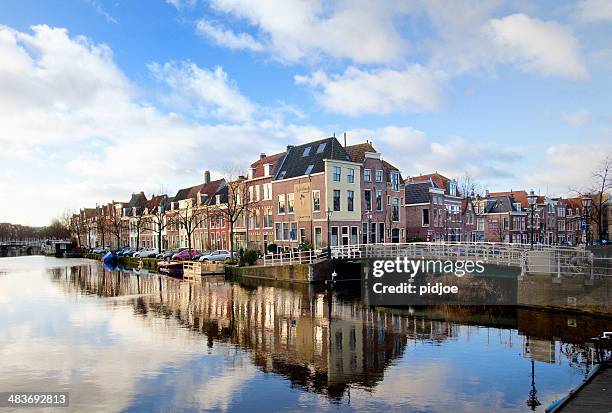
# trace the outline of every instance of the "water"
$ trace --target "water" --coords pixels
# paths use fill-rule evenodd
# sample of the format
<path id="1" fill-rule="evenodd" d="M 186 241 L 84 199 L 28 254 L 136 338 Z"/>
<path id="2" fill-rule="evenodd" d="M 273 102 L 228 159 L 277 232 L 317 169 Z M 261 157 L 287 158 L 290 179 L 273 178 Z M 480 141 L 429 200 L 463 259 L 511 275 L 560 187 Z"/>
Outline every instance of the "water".
<path id="1" fill-rule="evenodd" d="M 324 411 L 513 412 L 530 411 L 526 402 L 535 389 L 539 412 L 582 380 L 590 367 L 590 350 L 583 341 L 610 325 L 610 319 L 493 307 L 486 310 L 449 308 L 399 310 L 364 308 L 356 294 L 347 291 L 330 294 L 307 286 L 240 285 L 219 280 L 197 283 L 182 282 L 152 274 L 106 271 L 95 261 L 36 257 L 0 258 L 0 391 L 70 391 L 70 407 L 64 411 Z"/>

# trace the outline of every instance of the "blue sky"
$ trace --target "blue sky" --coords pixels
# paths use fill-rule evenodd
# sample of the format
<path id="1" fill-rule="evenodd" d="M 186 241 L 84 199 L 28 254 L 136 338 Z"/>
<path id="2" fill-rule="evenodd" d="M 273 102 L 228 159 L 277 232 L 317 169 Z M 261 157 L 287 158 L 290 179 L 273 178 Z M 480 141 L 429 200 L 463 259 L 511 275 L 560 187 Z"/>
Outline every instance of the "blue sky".
<path id="1" fill-rule="evenodd" d="M 237 166 L 244 168 L 262 152 L 278 152 L 288 145 L 346 132 L 349 144 L 368 140 L 407 176 L 436 171 L 458 178 L 467 172 L 491 190 L 525 188 L 560 196 L 588 184 L 590 172 L 612 148 L 612 75 L 612 3 L 604 0 L 552 1 L 493 1 L 325 2 L 221 0 L 115 1 L 91 0 L 41 1 L 3 1 L 0 10 L 0 198 L 13 200 L 0 208 L 0 220 L 41 225 L 65 209 L 128 198 L 133 191 L 156 193 L 198 183 L 205 168 L 218 177 Z"/>

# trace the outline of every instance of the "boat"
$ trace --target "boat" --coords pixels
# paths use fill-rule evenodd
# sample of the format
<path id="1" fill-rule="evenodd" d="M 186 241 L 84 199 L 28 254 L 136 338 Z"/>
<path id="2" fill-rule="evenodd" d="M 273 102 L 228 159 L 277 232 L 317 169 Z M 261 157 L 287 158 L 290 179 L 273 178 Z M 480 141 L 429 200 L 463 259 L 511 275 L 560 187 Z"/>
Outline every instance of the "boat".
<path id="1" fill-rule="evenodd" d="M 183 278 L 183 261 L 161 261 L 157 264 L 160 273 L 173 277 L 178 278 Z"/>
<path id="2" fill-rule="evenodd" d="M 102 258 L 102 260 L 104 264 L 112 265 L 114 264 L 116 266 L 118 262 L 118 257 L 114 252 L 110 251 L 109 250 Z"/>

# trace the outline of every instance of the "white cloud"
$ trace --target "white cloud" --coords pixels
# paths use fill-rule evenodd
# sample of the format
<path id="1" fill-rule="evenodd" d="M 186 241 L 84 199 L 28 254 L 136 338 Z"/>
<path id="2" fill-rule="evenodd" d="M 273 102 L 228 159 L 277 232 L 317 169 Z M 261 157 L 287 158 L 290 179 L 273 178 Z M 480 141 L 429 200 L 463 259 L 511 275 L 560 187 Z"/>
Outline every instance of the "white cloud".
<path id="1" fill-rule="evenodd" d="M 293 62 L 323 54 L 336 58 L 346 58 L 359 63 L 378 63 L 394 61 L 400 58 L 407 44 L 397 30 L 394 22 L 396 7 L 393 2 L 347 1 L 328 3 L 319 0 L 308 1 L 292 0 L 277 0 L 264 2 L 249 0 L 215 0 L 212 5 L 216 11 L 244 19 L 251 25 L 259 29 L 262 38 L 265 38 L 267 47 L 274 56 L 284 61 Z"/>
<path id="2" fill-rule="evenodd" d="M 225 29 L 206 20 L 202 19 L 196 23 L 196 32 L 201 35 L 212 40 L 217 44 L 235 50 L 248 50 L 258 52 L 262 51 L 264 47 L 261 43 L 257 42 L 249 33 L 239 33 L 237 34 L 230 30 Z"/>
<path id="3" fill-rule="evenodd" d="M 211 114 L 216 117 L 236 121 L 245 121 L 250 119 L 256 106 L 240 93 L 236 84 L 228 78 L 227 74 L 219 65 L 212 70 L 201 69 L 193 63 L 185 62 L 180 63 L 174 62 L 169 62 L 164 64 L 153 63 L 148 66 L 155 77 L 169 86 L 172 92 L 172 103 L 184 107 L 193 107 L 199 115 L 204 116 Z"/>
<path id="4" fill-rule="evenodd" d="M 521 14 L 515 14 L 499 19 L 492 19 L 490 23 L 492 40 L 497 47 L 498 58 L 502 61 L 513 63 L 526 71 L 578 79 L 584 79 L 588 77 L 588 72 L 581 58 L 578 41 L 571 31 L 558 23 L 550 21 L 544 21 Z"/>
<path id="5" fill-rule="evenodd" d="M 583 21 L 588 22 L 612 22 L 612 3 L 608 0 L 585 0 L 578 3 L 579 16 Z"/>
<path id="6" fill-rule="evenodd" d="M 524 160 L 523 148 L 508 145 L 490 144 L 479 144 L 456 136 L 443 141 L 430 138 L 422 131 L 410 127 L 388 126 L 383 128 L 354 130 L 347 132 L 350 143 L 358 143 L 367 139 L 372 140 L 375 148 L 389 161 L 400 168 L 404 177 L 420 175 L 438 171 L 446 176 L 458 178 L 468 172 L 475 178 L 483 182 L 490 180 L 500 181 L 515 178 L 514 172 L 516 164 Z"/>
<path id="7" fill-rule="evenodd" d="M 197 1 L 198 0 L 166 0 L 166 3 L 170 4 L 176 8 L 176 9 L 181 10 L 187 8 L 192 8 L 196 5 Z"/>
<path id="8" fill-rule="evenodd" d="M 165 113 L 143 102 L 137 91 L 114 63 L 111 50 L 105 45 L 95 44 L 83 37 L 70 37 L 65 29 L 54 29 L 44 25 L 33 27 L 30 34 L 0 26 L 0 147 L 12 149 L 0 152 L 0 178 L 6 177 L 0 187 L 0 199 L 12 199 L 2 210 L 0 220 L 41 225 L 67 207 L 75 208 L 113 200 L 123 200 L 134 191 L 157 192 L 162 185 L 171 193 L 179 187 L 201 182 L 201 172 L 209 168 L 214 176 L 227 167 L 237 165 L 245 166 L 259 155 L 259 151 L 276 150 L 302 137 L 297 132 L 316 132 L 315 128 L 285 124 L 280 114 L 273 119 L 251 120 L 250 116 L 257 107 L 240 94 L 236 86 L 221 68 L 208 71 L 191 64 L 170 63 L 156 65 L 157 75 L 171 86 L 171 98 L 182 98 L 187 102 L 224 119 L 234 119 L 240 122 L 210 124 L 190 121 L 181 115 Z"/>
<path id="9" fill-rule="evenodd" d="M 563 113 L 562 116 L 567 123 L 572 126 L 581 126 L 586 124 L 590 122 L 591 116 L 589 111 L 585 109 L 581 109 L 574 112 Z"/>
<path id="10" fill-rule="evenodd" d="M 315 90 L 317 102 L 329 111 L 354 116 L 366 113 L 383 114 L 406 111 L 429 111 L 437 109 L 440 104 L 440 77 L 418 65 L 414 65 L 407 69 L 402 71 L 386 69 L 382 70 L 368 71 L 361 70 L 355 67 L 350 67 L 341 75 L 330 76 L 319 70 L 310 76 L 296 76 L 295 81 L 299 84 L 306 84 Z"/>

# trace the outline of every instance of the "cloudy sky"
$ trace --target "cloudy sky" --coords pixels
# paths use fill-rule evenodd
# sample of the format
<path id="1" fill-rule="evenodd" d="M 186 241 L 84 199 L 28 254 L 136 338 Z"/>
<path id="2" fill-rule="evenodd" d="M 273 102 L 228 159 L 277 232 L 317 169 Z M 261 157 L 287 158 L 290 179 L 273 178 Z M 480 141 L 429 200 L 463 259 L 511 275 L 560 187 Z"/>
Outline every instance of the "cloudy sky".
<path id="1" fill-rule="evenodd" d="M 468 172 L 491 190 L 527 188 L 562 196 L 571 187 L 582 186 L 601 157 L 612 149 L 612 2 L 607 0 L 551 1 L 455 1 L 451 0 L 371 1 L 215 0 L 152 0 L 145 2 L 118 0 L 3 0 L 0 14 L 0 220 L 40 226 L 66 209 L 116 200 L 127 200 L 132 192 L 158 193 L 162 188 L 172 195 L 177 188 L 200 183 L 203 170 L 210 169 L 214 177 L 238 165 L 244 168 L 261 153 L 281 152 L 286 145 L 347 133 L 349 144 L 372 140 L 376 148 L 406 176 L 437 171 L 456 178 Z"/>

